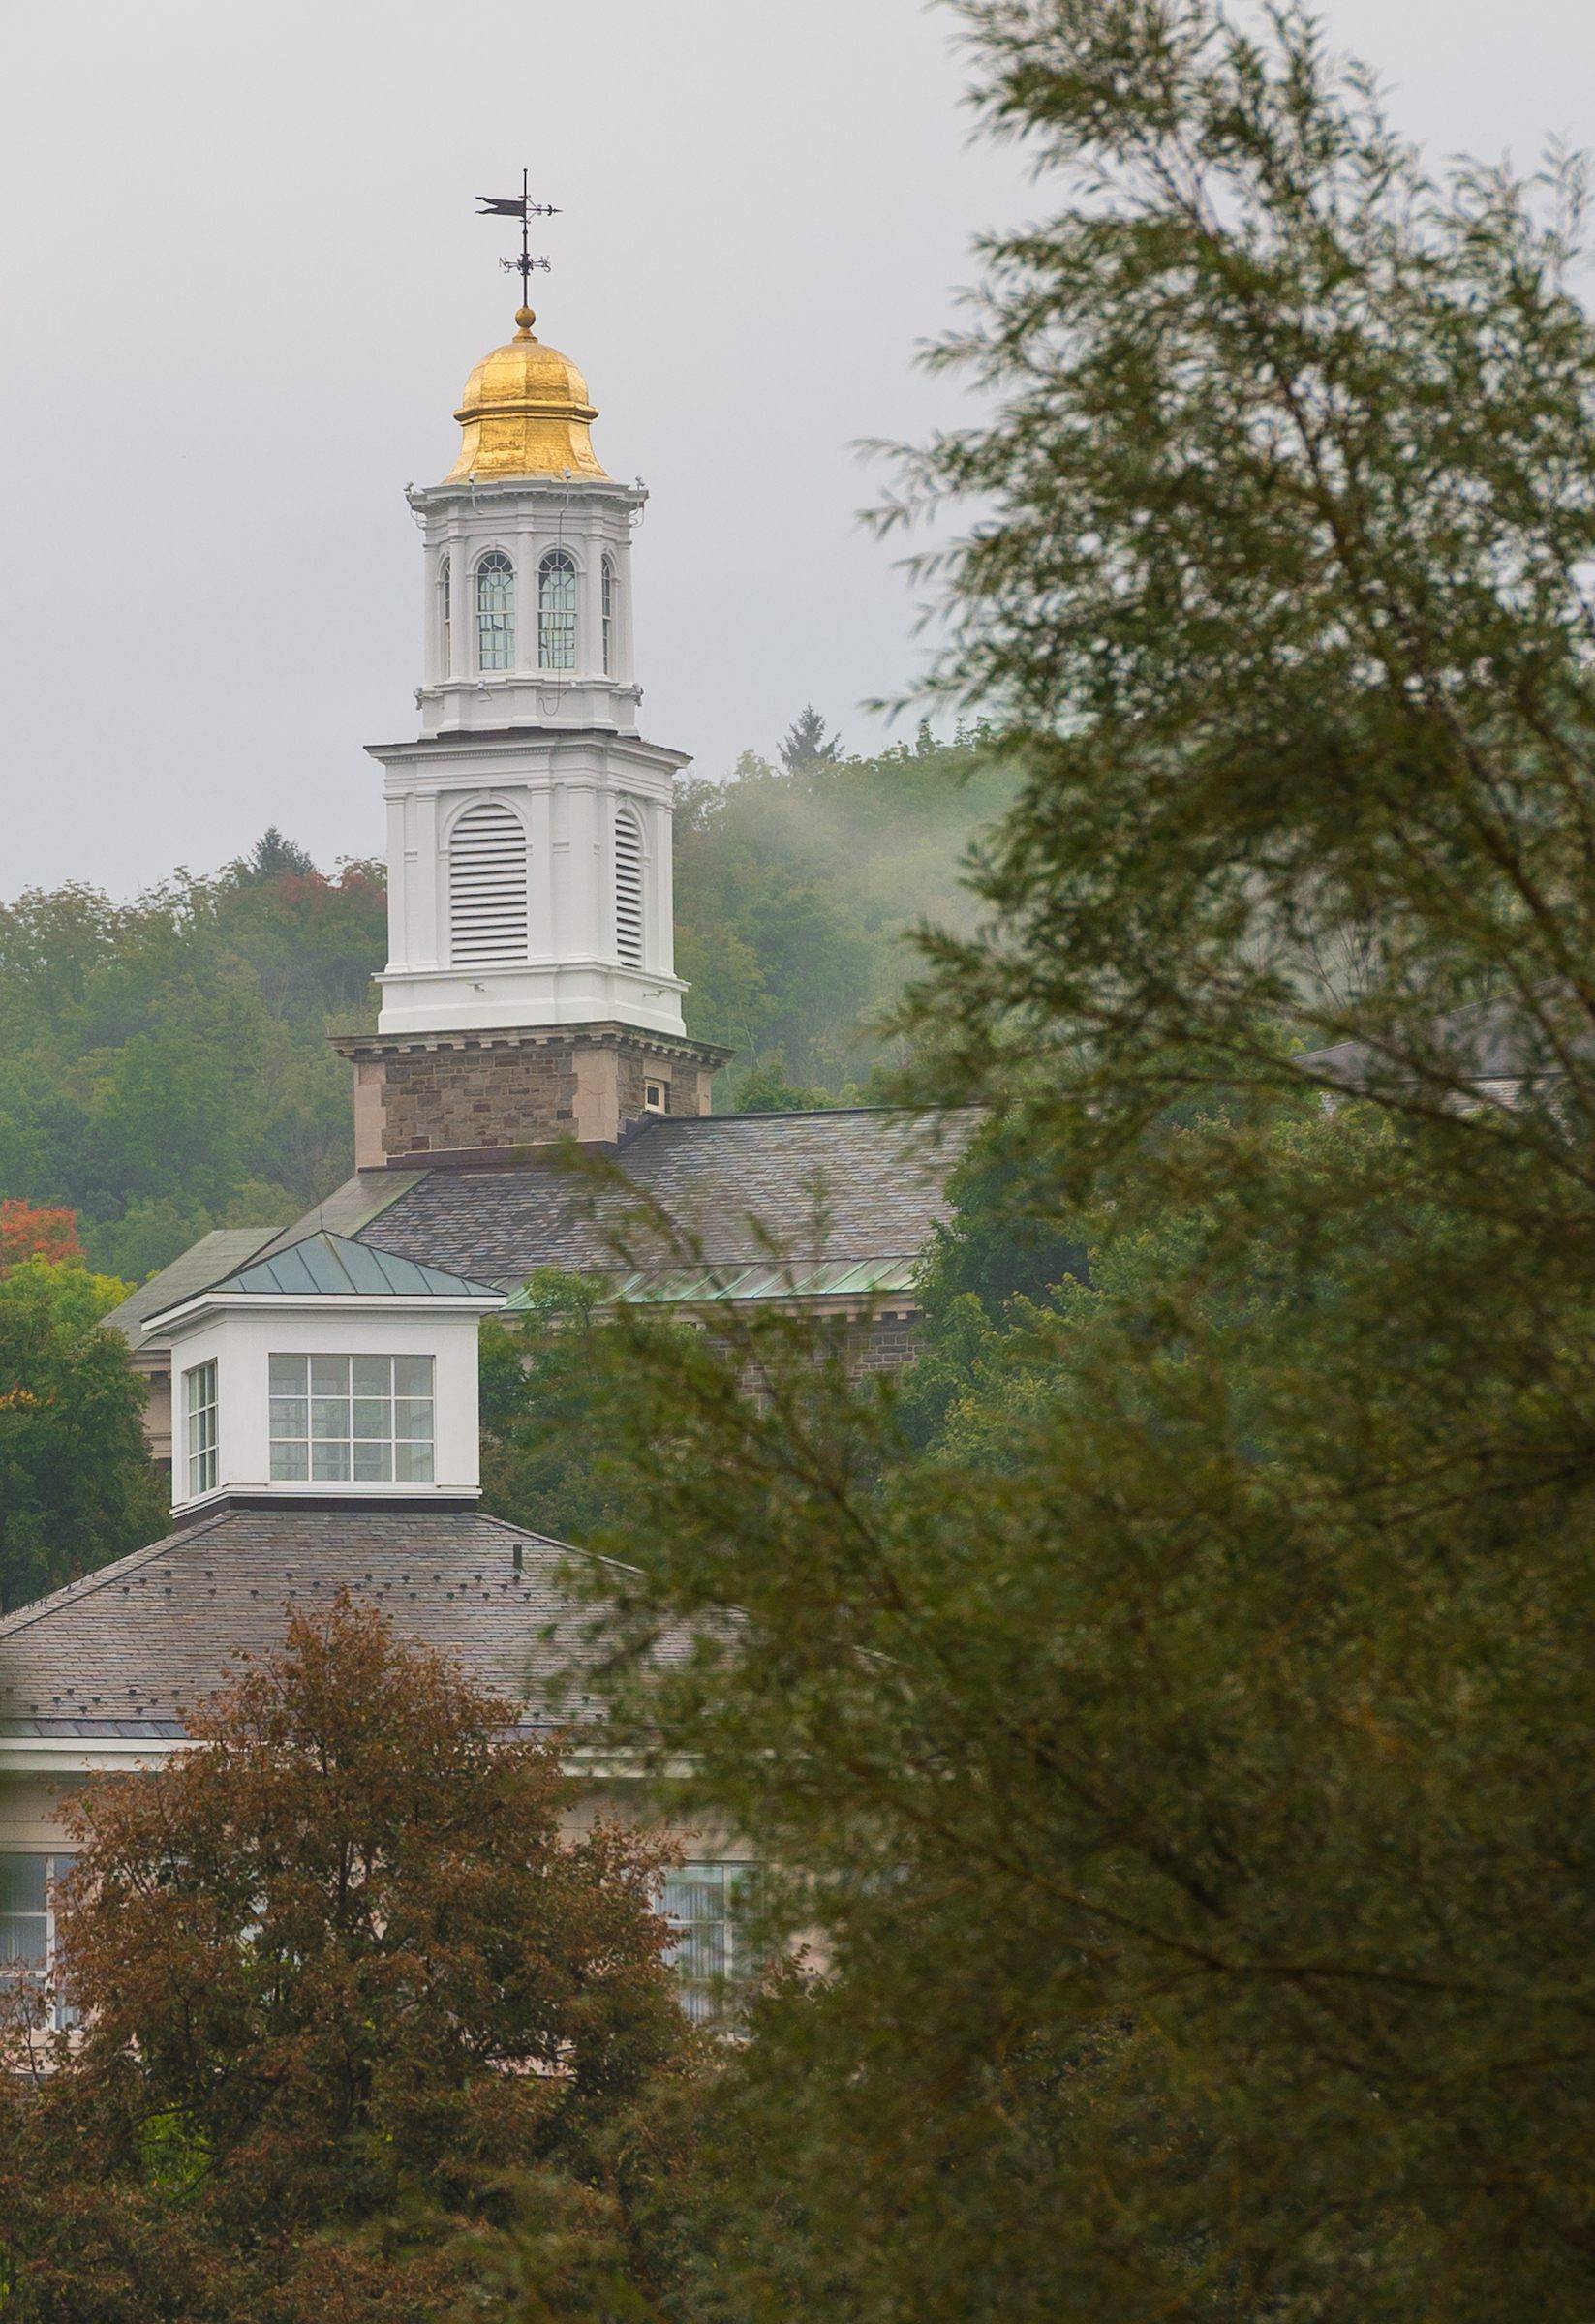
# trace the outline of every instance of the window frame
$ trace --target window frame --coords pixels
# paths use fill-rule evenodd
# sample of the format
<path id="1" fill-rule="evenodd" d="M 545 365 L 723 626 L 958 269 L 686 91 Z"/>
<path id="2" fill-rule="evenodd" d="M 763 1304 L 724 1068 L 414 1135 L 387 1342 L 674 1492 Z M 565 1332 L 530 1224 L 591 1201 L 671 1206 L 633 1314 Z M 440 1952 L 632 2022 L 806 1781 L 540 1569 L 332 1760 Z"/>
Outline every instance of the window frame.
<path id="1" fill-rule="evenodd" d="M 540 556 L 537 573 L 537 670 L 555 676 L 569 676 L 578 669 L 578 627 L 580 568 L 572 551 L 558 543 Z M 550 581 L 557 574 L 559 578 L 563 602 L 551 606 L 549 596 Z M 552 641 L 557 635 L 567 658 L 552 658 Z"/>
<path id="2" fill-rule="evenodd" d="M 515 668 L 516 631 L 516 579 L 514 560 L 504 549 L 495 546 L 482 551 L 474 567 L 476 666 L 478 674 L 500 677 Z M 495 601 L 487 601 L 490 588 Z"/>
<path id="3" fill-rule="evenodd" d="M 607 553 L 602 556 L 600 564 L 600 637 L 602 671 L 605 677 L 615 676 L 617 633 L 618 590 L 617 571 L 614 558 Z"/>
<path id="4" fill-rule="evenodd" d="M 367 1354 L 302 1350 L 271 1351 L 267 1360 L 267 1474 L 273 1484 L 429 1486 L 437 1481 L 437 1370 L 435 1355 L 393 1350 Z M 400 1366 L 424 1367 L 426 1387 L 417 1387 L 412 1370 L 408 1386 L 400 1386 Z M 385 1388 L 375 1378 L 379 1367 L 385 1367 Z"/>
<path id="5" fill-rule="evenodd" d="M 451 570 L 452 563 L 451 555 L 445 552 L 440 560 L 438 568 L 440 677 L 446 680 L 452 675 Z"/>
<path id="6" fill-rule="evenodd" d="M 193 1500 L 217 1489 L 219 1479 L 219 1384 L 217 1361 L 213 1356 L 182 1373 L 186 1498 Z"/>
<path id="7" fill-rule="evenodd" d="M 696 1858 L 667 1869 L 661 1878 L 656 1910 L 678 1935 L 662 1957 L 678 1977 L 682 2008 L 692 2023 L 709 2028 L 734 2026 L 764 1967 L 764 1956 L 745 1926 L 750 1900 L 755 1909 L 764 1867 L 758 1860 L 744 1858 Z M 690 1888 L 718 1892 L 720 1911 L 690 1916 L 671 1909 L 672 1893 Z"/>
<path id="8" fill-rule="evenodd" d="M 54 1889 L 78 1859 L 77 1850 L 33 1850 L 0 1849 L 0 1982 L 35 1984 L 48 1997 L 50 2022 L 55 2031 L 63 2031 L 79 2022 L 80 2014 L 55 1987 L 58 1955 Z M 5 1905 L 4 1874 L 10 1862 L 44 1864 L 43 1909 L 39 1911 Z M 42 1923 L 44 1953 L 37 1955 L 7 1949 L 6 1939 L 11 1924 L 36 1920 Z"/>

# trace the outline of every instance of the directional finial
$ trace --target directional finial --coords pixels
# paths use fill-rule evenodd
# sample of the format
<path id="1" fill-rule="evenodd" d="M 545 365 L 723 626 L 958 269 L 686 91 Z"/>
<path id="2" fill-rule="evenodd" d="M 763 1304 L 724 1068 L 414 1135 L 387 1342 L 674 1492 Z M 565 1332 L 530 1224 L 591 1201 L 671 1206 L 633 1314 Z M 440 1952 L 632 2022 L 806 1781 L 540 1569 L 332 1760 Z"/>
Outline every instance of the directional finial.
<path id="1" fill-rule="evenodd" d="M 530 335 L 532 322 L 536 320 L 529 303 L 530 277 L 534 270 L 549 270 L 550 262 L 546 257 L 532 255 L 528 246 L 531 216 L 549 217 L 561 214 L 556 205 L 531 201 L 529 191 L 529 172 L 523 168 L 523 187 L 521 196 L 505 198 L 477 195 L 479 216 L 517 217 L 521 224 L 521 250 L 518 257 L 503 259 L 499 262 L 506 271 L 518 273 L 521 279 L 523 303 L 515 318 L 522 334 Z"/>

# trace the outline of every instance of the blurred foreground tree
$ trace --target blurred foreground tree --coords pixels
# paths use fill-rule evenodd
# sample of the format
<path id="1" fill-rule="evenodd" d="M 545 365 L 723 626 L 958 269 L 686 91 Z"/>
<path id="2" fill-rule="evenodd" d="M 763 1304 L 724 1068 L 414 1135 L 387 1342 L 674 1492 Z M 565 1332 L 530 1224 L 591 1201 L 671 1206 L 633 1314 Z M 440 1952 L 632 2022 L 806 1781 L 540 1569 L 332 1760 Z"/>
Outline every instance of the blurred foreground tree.
<path id="1" fill-rule="evenodd" d="M 616 1363 L 613 1422 L 633 1462 L 603 1543 L 630 1565 L 620 1729 L 692 1802 L 764 1840 L 773 1927 L 824 1942 L 760 2006 L 713 2133 L 701 2239 L 701 2312 L 888 2320 L 1242 2318 L 1256 2324 L 1580 2323 L 1595 2304 L 1595 333 L 1569 288 L 1582 189 L 1574 166 L 1524 186 L 1488 169 L 1432 180 L 1293 11 L 1244 29 L 1207 0 L 995 0 L 964 9 L 988 120 L 1028 142 L 1053 211 L 991 245 L 972 326 L 943 355 L 986 382 L 988 418 L 905 460 L 898 515 L 973 501 L 980 524 L 927 566 L 952 625 L 940 687 L 994 719 L 1019 795 L 980 854 L 972 928 L 933 940 L 906 1018 L 930 1092 L 989 1102 L 997 1125 L 935 1269 L 931 1392 L 858 1389 L 836 1349 L 773 1317 Z M 663 1625 L 730 1603 L 687 1668 L 645 1659 Z"/>
<path id="2" fill-rule="evenodd" d="M 21 2324 L 152 2324 L 170 2317 L 304 2324 L 379 2314 L 396 2324 L 458 2316 L 617 2319 L 659 2312 L 643 2222 L 671 2171 L 673 2134 L 649 2101 L 685 2084 L 692 2054 L 652 1905 L 659 1852 L 608 1824 L 562 1837 L 567 1789 L 555 1742 L 506 1735 L 513 1710 L 345 1600 L 321 1621 L 293 1617 L 285 1647 L 190 1721 L 200 1747 L 137 1782 L 106 1781 L 72 1807 L 81 1851 L 61 1901 L 61 1983 L 86 2019 L 76 2038 L 33 2034 L 40 2075 L 0 2083 L 0 2312 Z"/>

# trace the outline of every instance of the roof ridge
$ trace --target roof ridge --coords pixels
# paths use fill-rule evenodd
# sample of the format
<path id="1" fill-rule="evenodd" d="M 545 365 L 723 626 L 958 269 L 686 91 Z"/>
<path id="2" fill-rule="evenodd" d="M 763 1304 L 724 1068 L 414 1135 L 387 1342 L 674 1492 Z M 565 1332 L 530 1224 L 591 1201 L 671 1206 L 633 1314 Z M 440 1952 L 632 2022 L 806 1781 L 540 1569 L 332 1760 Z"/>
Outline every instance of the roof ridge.
<path id="1" fill-rule="evenodd" d="M 565 1555 L 628 1574 L 639 1574 L 641 1569 L 628 1562 L 561 1539 L 543 1534 L 533 1528 L 522 1526 L 489 1513 L 477 1511 L 479 1521 L 518 1535 L 559 1551 Z"/>
<path id="2" fill-rule="evenodd" d="M 952 1101 L 898 1102 L 884 1101 L 850 1105 L 720 1112 L 705 1115 L 657 1116 L 645 1119 L 642 1126 L 649 1131 L 663 1128 L 696 1128 L 711 1124 L 802 1118 L 830 1119 L 852 1116 L 896 1114 L 925 1116 L 988 1111 L 973 1101 Z"/>
<path id="3" fill-rule="evenodd" d="M 189 1526 L 163 1535 L 155 1542 L 134 1551 L 0 1617 L 0 1641 L 15 1636 L 67 1603 L 86 1597 L 164 1551 L 191 1541 L 224 1523 L 232 1513 L 221 1511 Z"/>

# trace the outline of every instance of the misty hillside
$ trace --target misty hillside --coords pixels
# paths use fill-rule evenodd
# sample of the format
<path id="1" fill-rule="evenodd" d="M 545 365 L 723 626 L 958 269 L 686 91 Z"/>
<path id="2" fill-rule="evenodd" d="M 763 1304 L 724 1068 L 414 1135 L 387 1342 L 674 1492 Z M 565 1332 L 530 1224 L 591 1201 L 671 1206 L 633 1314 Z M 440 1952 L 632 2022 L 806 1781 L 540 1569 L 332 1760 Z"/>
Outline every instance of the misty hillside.
<path id="1" fill-rule="evenodd" d="M 138 1281 L 214 1225 L 284 1222 L 345 1176 L 353 1163 L 348 1067 L 325 1048 L 327 1028 L 375 1022 L 371 978 L 385 957 L 385 904 L 382 864 L 356 860 L 327 873 L 273 832 L 251 854 L 207 879 L 181 874 L 125 905 L 82 886 L 26 893 L 0 910 L 0 1194 L 77 1208 L 91 1260 L 104 1270 Z M 909 958 L 901 936 L 919 917 L 961 918 L 958 865 L 972 831 L 999 810 L 1006 788 L 968 741 L 941 748 L 925 738 L 869 760 L 813 753 L 779 769 L 747 755 L 727 782 L 688 781 L 676 815 L 676 940 L 690 1032 L 736 1048 L 716 1096 L 721 1107 L 812 1102 L 863 1091 L 882 1054 L 868 1022 L 900 990 Z"/>

